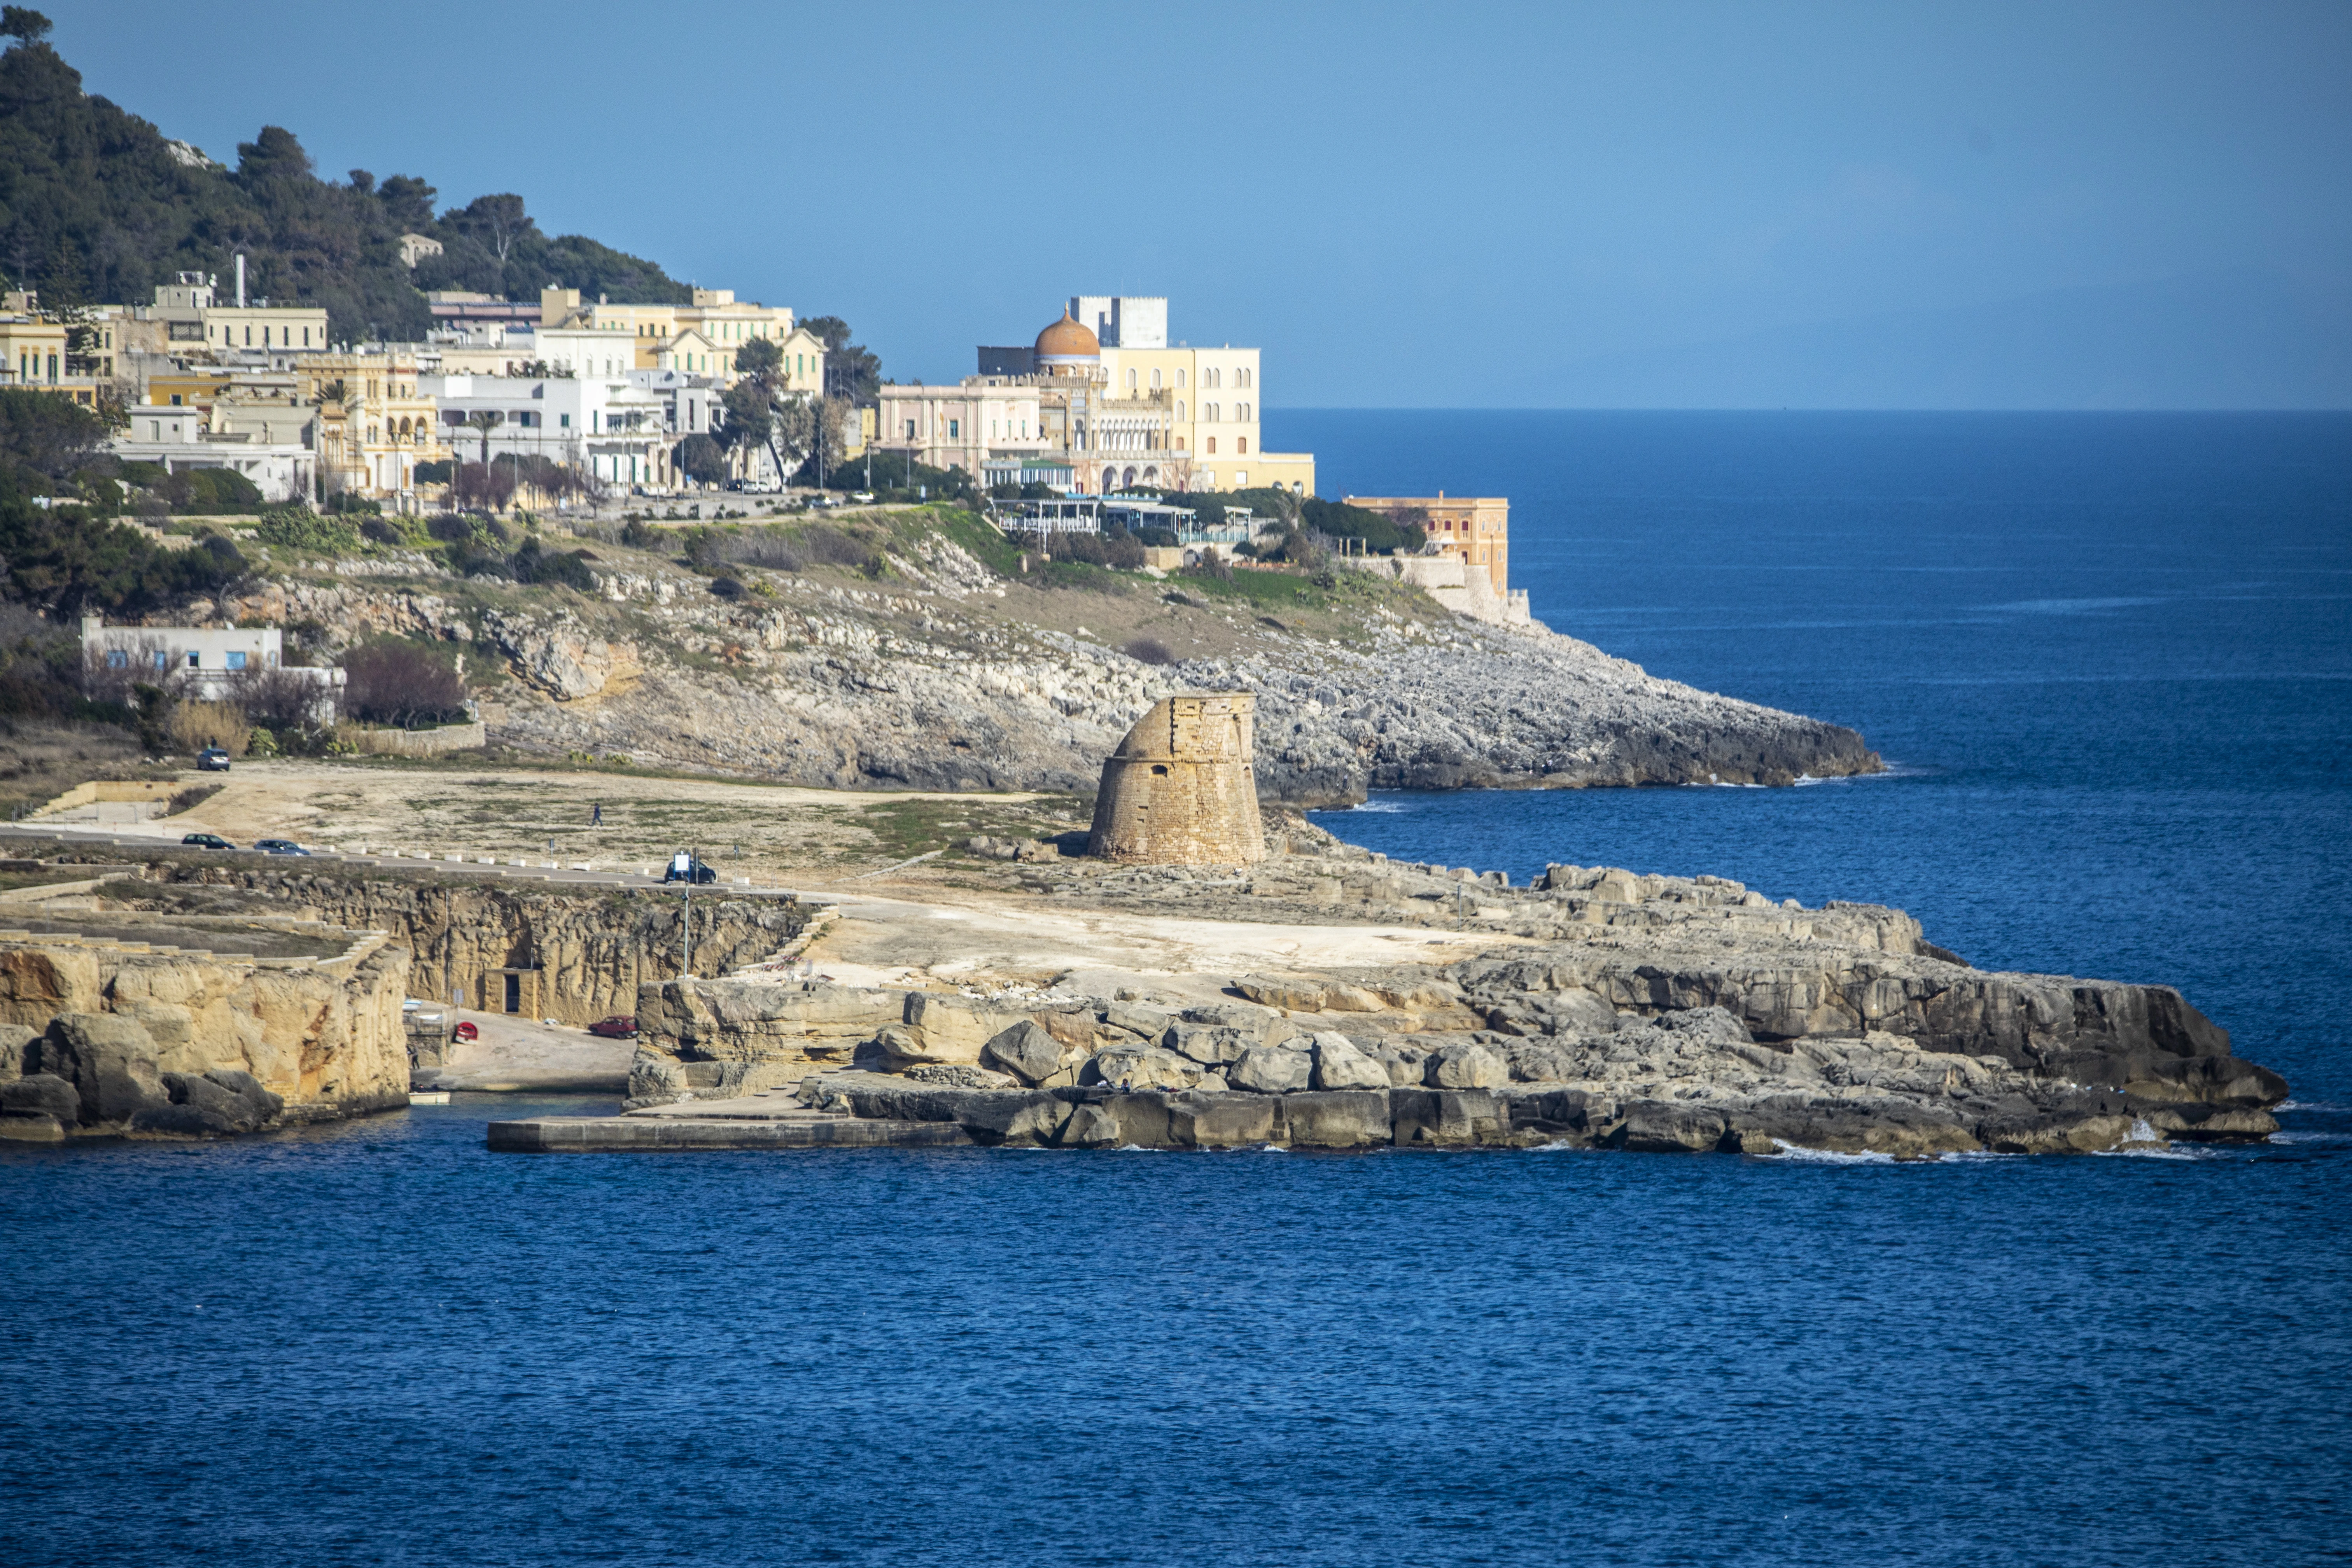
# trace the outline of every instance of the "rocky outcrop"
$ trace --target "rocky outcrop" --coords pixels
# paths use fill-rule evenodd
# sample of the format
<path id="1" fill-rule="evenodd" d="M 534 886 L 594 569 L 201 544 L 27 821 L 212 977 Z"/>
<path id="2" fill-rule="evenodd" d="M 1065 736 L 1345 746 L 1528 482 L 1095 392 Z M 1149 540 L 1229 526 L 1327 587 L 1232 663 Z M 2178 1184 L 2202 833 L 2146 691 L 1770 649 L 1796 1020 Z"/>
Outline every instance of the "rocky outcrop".
<path id="1" fill-rule="evenodd" d="M 639 652 L 635 642 L 604 637 L 583 627 L 573 615 L 564 611 L 545 617 L 493 610 L 482 616 L 483 628 L 507 657 L 515 674 L 532 688 L 561 702 L 575 702 L 622 689 L 641 673 Z"/>
<path id="2" fill-rule="evenodd" d="M 1774 904 L 1726 879 L 1646 877 L 1612 868 L 1554 868 L 1534 889 L 1473 881 L 1524 930 L 1562 932 L 1449 965 L 1224 975 L 1228 1000 L 1186 1006 L 1063 994 L 1002 995 L 686 981 L 645 991 L 635 1104 L 774 1093 L 801 1075 L 812 1107 L 873 1115 L 836 1094 L 846 1071 L 870 1094 L 919 1077 L 924 1091 L 1015 1098 L 946 1100 L 974 1142 L 1005 1141 L 991 1119 L 1027 1106 L 1026 1136 L 1048 1143 L 1038 1094 L 1100 1109 L 1077 1124 L 1080 1142 L 1221 1141 L 1264 1123 L 1281 1142 L 1292 1122 L 1250 1100 L 1312 1107 L 1303 1095 L 1385 1094 L 1391 1141 L 1404 1144 L 1554 1142 L 1631 1150 L 1773 1152 L 1784 1147 L 1916 1157 L 1963 1150 L 2048 1152 L 2267 1137 L 2284 1082 L 2231 1054 L 2228 1035 L 2168 987 L 1976 970 L 1927 940 L 1907 914 L 1876 906 Z M 1394 869 L 1401 888 L 1440 879 L 1419 868 Z M 893 1100 L 892 1118 L 932 1120 Z"/>
<path id="3" fill-rule="evenodd" d="M 1153 703 L 1186 689 L 1257 692 L 1260 791 L 1266 801 L 1321 805 L 1360 800 L 1370 787 L 1553 787 L 1704 782 L 1776 783 L 1876 770 L 1879 762 L 1853 731 L 1664 681 L 1570 637 L 1373 609 L 1354 647 L 1213 605 L 1138 577 L 1098 606 L 1110 626 L 1169 595 L 1244 634 L 1234 654 L 1167 667 L 1142 664 L 1103 641 L 1024 623 L 1004 613 L 1002 583 L 951 539 L 934 533 L 893 547 L 888 579 L 868 588 L 799 575 L 760 576 L 755 593 L 730 602 L 713 596 L 708 582 L 664 564 L 600 572 L 597 598 L 424 574 L 409 584 L 347 573 L 332 582 L 276 577 L 238 595 L 174 607 L 168 616 L 310 624 L 330 657 L 366 634 L 390 631 L 494 650 L 514 680 L 491 742 L 549 752 L 625 753 L 647 765 L 709 769 L 825 786 L 1088 790 L 1103 756 Z"/>
<path id="4" fill-rule="evenodd" d="M 332 1119 L 406 1105 L 409 1072 L 400 1014 L 409 955 L 372 933 L 357 933 L 342 958 L 257 959 L 241 954 L 162 950 L 91 939 L 43 937 L 0 942 L 0 1138 L 37 1142 L 93 1135 L 212 1136 L 252 1131 L 287 1121 Z"/>

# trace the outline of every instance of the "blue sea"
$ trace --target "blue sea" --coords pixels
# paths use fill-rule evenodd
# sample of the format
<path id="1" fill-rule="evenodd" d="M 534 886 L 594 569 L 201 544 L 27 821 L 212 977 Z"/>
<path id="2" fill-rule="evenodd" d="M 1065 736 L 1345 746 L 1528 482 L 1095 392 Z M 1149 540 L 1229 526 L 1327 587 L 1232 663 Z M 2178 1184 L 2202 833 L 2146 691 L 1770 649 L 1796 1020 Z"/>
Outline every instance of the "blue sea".
<path id="1" fill-rule="evenodd" d="M 244 1143 L 0 1152 L 0 1300 L 9 1329 L 0 1429 L 0 1563 L 2312 1563 L 2352 1557 L 2352 1068 L 2342 1010 L 2352 974 L 2352 421 L 2347 418 L 1317 413 L 1272 420 L 1278 444 L 1318 451 L 1326 491 L 1508 493 L 1517 575 L 1546 621 L 1672 678 L 1855 725 L 1893 764 L 1887 776 L 1799 787 L 1383 797 L 1325 824 L 1391 854 L 1528 873 L 1553 860 L 1735 876 L 1774 895 L 1893 901 L 1975 963 L 2174 983 L 2296 1089 L 2272 1146 L 2149 1157 L 1891 1162 L 1574 1153 L 1314 1155 L 946 1152 L 532 1159 L 482 1152 L 486 1119 L 596 1104 L 489 1098 Z"/>

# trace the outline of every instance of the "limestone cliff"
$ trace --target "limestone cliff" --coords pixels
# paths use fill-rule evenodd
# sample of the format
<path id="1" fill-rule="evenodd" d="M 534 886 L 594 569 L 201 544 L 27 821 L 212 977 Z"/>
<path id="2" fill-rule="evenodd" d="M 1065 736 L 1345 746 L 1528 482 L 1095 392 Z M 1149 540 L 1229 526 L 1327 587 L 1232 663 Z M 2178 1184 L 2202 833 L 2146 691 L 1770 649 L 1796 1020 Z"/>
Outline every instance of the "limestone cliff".
<path id="1" fill-rule="evenodd" d="M 409 1070 L 400 1011 L 408 976 L 408 953 L 375 932 L 345 931 L 343 952 L 327 958 L 274 958 L 51 934 L 0 939 L 0 1137 L 37 1141 L 93 1134 L 206 1135 L 252 1131 L 287 1120 L 333 1119 L 407 1104 Z"/>
<path id="2" fill-rule="evenodd" d="M 174 911 L 299 910 L 342 925 L 386 931 L 412 954 L 409 994 L 446 1002 L 454 993 L 470 1005 L 484 1005 L 486 978 L 510 968 L 535 971 L 542 977 L 533 991 L 541 1016 L 576 1025 L 635 1011 L 641 984 L 677 976 L 683 935 L 681 902 L 672 895 L 623 889 L 571 889 L 541 883 L 459 880 L 420 871 L 297 870 L 160 857 L 142 864 L 140 882 L 108 882 L 109 901 L 122 908 Z M 694 913 L 697 973 L 716 975 L 769 957 L 803 930 L 811 910 L 793 900 L 712 898 L 698 898 Z"/>

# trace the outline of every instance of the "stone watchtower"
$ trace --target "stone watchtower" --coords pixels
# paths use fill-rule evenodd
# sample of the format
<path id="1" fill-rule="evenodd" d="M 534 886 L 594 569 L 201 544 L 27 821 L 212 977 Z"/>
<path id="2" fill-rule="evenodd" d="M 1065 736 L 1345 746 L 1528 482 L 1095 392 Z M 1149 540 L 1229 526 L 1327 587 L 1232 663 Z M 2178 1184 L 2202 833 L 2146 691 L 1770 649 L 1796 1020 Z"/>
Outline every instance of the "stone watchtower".
<path id="1" fill-rule="evenodd" d="M 1160 700 L 1139 720 L 1104 764 L 1088 849 L 1095 856 L 1129 863 L 1232 865 L 1255 863 L 1266 858 L 1253 769 L 1254 692 L 1183 694 Z"/>

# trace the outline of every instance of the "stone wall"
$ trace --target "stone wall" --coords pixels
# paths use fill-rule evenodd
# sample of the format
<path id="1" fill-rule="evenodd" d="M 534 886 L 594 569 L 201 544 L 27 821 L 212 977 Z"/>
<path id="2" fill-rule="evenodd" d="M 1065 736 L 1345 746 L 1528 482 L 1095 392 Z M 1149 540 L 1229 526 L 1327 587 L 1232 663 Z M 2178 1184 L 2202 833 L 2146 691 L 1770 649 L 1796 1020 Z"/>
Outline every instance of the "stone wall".
<path id="1" fill-rule="evenodd" d="M 354 743 L 362 752 L 414 756 L 432 756 L 486 745 L 486 724 L 479 720 L 469 722 L 414 731 L 353 727 L 342 731 L 338 737 Z"/>
<path id="2" fill-rule="evenodd" d="M 1133 864 L 1238 865 L 1264 860 L 1265 848 L 1253 764 L 1255 696 L 1246 692 L 1182 694 L 1160 700 L 1139 720 L 1103 766 L 1089 847 L 1095 856 Z"/>

